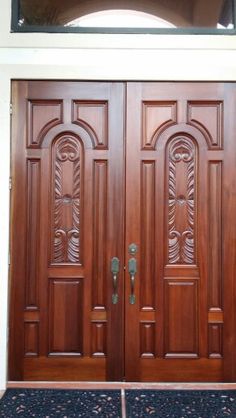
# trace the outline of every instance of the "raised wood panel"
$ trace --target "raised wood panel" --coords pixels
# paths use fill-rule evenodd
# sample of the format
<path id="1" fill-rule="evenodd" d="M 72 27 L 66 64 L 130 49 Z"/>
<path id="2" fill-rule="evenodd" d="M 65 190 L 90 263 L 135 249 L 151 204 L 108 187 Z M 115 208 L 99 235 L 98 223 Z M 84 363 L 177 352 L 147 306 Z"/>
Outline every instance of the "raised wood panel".
<path id="1" fill-rule="evenodd" d="M 141 208 L 141 217 L 142 221 L 141 230 L 141 252 L 142 256 L 141 261 L 141 266 L 140 270 L 142 279 L 140 284 L 141 288 L 140 297 L 140 304 L 142 309 L 146 310 L 155 309 L 155 253 L 156 249 L 155 244 L 155 180 L 156 176 L 155 167 L 155 161 L 143 161 L 141 167 L 141 200 L 140 204 Z"/>
<path id="2" fill-rule="evenodd" d="M 105 309 L 106 303 L 106 293 L 107 285 L 106 287 L 107 265 L 107 189 L 107 161 L 100 160 L 94 161 L 93 172 L 93 197 L 94 201 L 93 206 L 93 266 L 92 293 L 92 301 L 93 309 L 100 310 Z"/>
<path id="3" fill-rule="evenodd" d="M 196 263 L 196 238 L 195 233 L 196 215 L 196 208 L 197 160 L 197 148 L 195 142 L 192 138 L 182 135 L 177 135 L 169 143 L 167 149 L 167 180 L 168 202 L 168 214 L 167 218 L 168 224 L 167 264 L 174 264 L 191 265 Z"/>
<path id="4" fill-rule="evenodd" d="M 175 276 L 182 277 L 194 277 L 198 278 L 200 274 L 199 267 L 198 267 L 194 265 L 168 265 L 164 267 L 164 277 L 177 277 Z"/>
<path id="5" fill-rule="evenodd" d="M 61 355 L 65 354 L 70 355 L 81 355 L 83 351 L 83 340 L 82 342 L 83 330 L 83 280 L 78 279 L 76 280 L 67 280 L 51 279 L 49 286 L 49 355 Z"/>
<path id="6" fill-rule="evenodd" d="M 50 129 L 59 124 L 63 121 L 63 100 L 28 100 L 27 131 L 27 143 L 29 148 L 40 148 L 41 143 L 43 138 Z"/>
<path id="7" fill-rule="evenodd" d="M 82 218 L 83 206 L 83 148 L 81 142 L 75 135 L 65 133 L 55 140 L 52 149 L 52 177 L 53 181 L 52 186 L 52 251 L 51 260 L 53 264 L 82 264 L 82 230 L 83 222 Z"/>
<path id="8" fill-rule="evenodd" d="M 37 309 L 38 305 L 38 285 L 39 263 L 39 241 L 35 238 L 39 236 L 40 216 L 39 212 L 40 196 L 40 185 L 41 167 L 41 163 L 39 159 L 28 159 L 27 162 L 27 237 L 26 241 L 27 251 L 27 259 L 26 284 L 25 305 L 26 309 Z"/>
<path id="9" fill-rule="evenodd" d="M 107 325 L 105 321 L 97 322 L 92 321 L 92 334 L 91 343 L 92 347 L 91 348 L 91 352 L 93 357 L 105 357 L 107 353 Z"/>
<path id="10" fill-rule="evenodd" d="M 93 381 L 97 382 L 106 380 L 105 368 L 106 360 L 105 358 L 78 357 L 70 356 L 53 357 L 40 357 L 39 358 L 33 357 L 32 358 L 28 357 L 24 359 L 24 380 L 29 381 L 71 381 L 75 382 L 82 381 L 88 382 Z"/>
<path id="11" fill-rule="evenodd" d="M 198 299 L 197 290 L 197 280 L 185 280 L 178 279 L 174 280 L 165 280 L 165 294 L 164 298 L 165 302 L 165 322 L 164 326 L 165 342 L 165 357 L 180 357 L 193 358 L 198 356 L 198 320 L 197 303 Z"/>
<path id="12" fill-rule="evenodd" d="M 170 358 L 166 359 L 155 358 L 155 359 L 149 358 L 151 359 L 141 359 L 142 365 L 142 370 L 140 378 L 142 382 L 199 382 L 222 382 L 222 360 L 217 358 L 207 359 L 209 358 L 183 359 L 179 358 L 175 359 Z M 180 416 L 182 415 L 176 415 L 176 418 Z"/>
<path id="13" fill-rule="evenodd" d="M 24 324 L 24 353 L 26 357 L 31 357 L 40 355 L 39 354 L 39 323 L 38 321 L 34 321 L 30 322 L 31 321 L 26 321 Z"/>
<path id="14" fill-rule="evenodd" d="M 92 136 L 94 143 L 95 149 L 108 149 L 108 101 L 79 101 L 75 100 L 74 103 L 74 111 L 73 122 L 83 125 L 85 129 L 89 130 Z"/>
<path id="15" fill-rule="evenodd" d="M 142 121 L 143 127 L 142 144 L 142 148 L 149 150 L 154 150 L 158 139 L 158 136 L 166 129 L 177 122 L 177 101 L 144 101 L 142 104 Z"/>
<path id="16" fill-rule="evenodd" d="M 204 135 L 208 145 L 209 149 L 222 149 L 223 143 L 223 101 L 188 101 L 188 122 L 192 125 L 197 127 Z"/>
<path id="17" fill-rule="evenodd" d="M 223 324 L 217 323 L 213 324 L 209 324 L 208 326 L 209 338 L 209 357 L 212 358 L 222 358 L 223 348 Z"/>
<path id="18" fill-rule="evenodd" d="M 209 282 L 208 297 L 209 309 L 222 309 L 222 161 L 210 161 L 208 168 L 208 177 L 209 175 L 208 184 L 209 190 L 208 194 L 209 210 L 209 243 L 210 241 L 209 250 Z"/>
<path id="19" fill-rule="evenodd" d="M 151 358 L 155 357 L 155 322 L 149 322 L 151 323 L 145 322 L 141 322 L 140 325 L 140 356 L 143 358 Z"/>

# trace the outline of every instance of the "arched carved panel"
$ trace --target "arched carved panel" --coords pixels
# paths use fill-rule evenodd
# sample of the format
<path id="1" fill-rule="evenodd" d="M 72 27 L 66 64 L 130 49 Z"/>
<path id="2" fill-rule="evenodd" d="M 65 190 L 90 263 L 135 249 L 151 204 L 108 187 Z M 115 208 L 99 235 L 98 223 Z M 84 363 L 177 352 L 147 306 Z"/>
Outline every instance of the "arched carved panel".
<path id="1" fill-rule="evenodd" d="M 142 103 L 142 123 L 143 127 L 142 140 L 142 149 L 150 150 L 154 150 L 159 136 L 164 130 L 173 125 L 177 122 L 177 101 L 146 101 Z"/>
<path id="2" fill-rule="evenodd" d="M 167 149 L 167 179 L 168 201 L 168 242 L 167 263 L 171 264 L 192 265 L 196 263 L 196 255 L 195 251 L 196 243 L 195 231 L 196 217 L 196 201 L 197 151 L 195 142 L 189 137 L 180 134 L 172 139 L 169 143 Z"/>
<path id="3" fill-rule="evenodd" d="M 51 260 L 53 264 L 69 263 L 78 264 L 82 264 L 81 249 L 81 233 L 82 215 L 81 204 L 83 177 L 83 151 L 81 141 L 75 136 L 64 133 L 54 143 L 52 147 L 52 177 L 53 181 L 52 188 L 52 256 Z"/>
<path id="4" fill-rule="evenodd" d="M 73 123 L 77 123 L 84 127 L 90 134 L 93 140 L 95 149 L 108 149 L 108 101 L 88 101 L 74 100 L 73 103 Z"/>
<path id="5" fill-rule="evenodd" d="M 44 137 L 48 133 L 50 129 L 63 122 L 63 100 L 28 100 L 28 105 L 27 128 L 27 144 L 28 148 L 40 148 Z"/>
<path id="6" fill-rule="evenodd" d="M 201 131 L 204 136 L 207 143 L 209 149 L 223 149 L 223 101 L 189 101 L 187 106 L 187 120 L 190 125 L 194 126 Z"/>

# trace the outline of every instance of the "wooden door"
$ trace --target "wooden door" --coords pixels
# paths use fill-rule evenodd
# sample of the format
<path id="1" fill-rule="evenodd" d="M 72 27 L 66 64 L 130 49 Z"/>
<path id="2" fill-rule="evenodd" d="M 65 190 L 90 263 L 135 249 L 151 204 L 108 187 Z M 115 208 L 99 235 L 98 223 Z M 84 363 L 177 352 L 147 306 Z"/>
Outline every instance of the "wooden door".
<path id="1" fill-rule="evenodd" d="M 11 297 L 9 380 L 65 380 L 190 381 L 236 381 L 235 269 L 236 205 L 236 85 L 231 83 L 133 83 L 14 81 L 13 85 L 12 160 Z M 111 275 L 111 259 L 115 257 L 115 264 Z"/>
<path id="2" fill-rule="evenodd" d="M 12 203 L 11 272 L 12 281 L 11 300 L 9 380 L 121 380 L 123 376 L 123 298 L 119 298 L 119 304 L 112 304 L 112 282 L 110 274 L 110 259 L 117 256 L 123 266 L 124 219 L 123 142 L 123 93 L 124 87 L 122 83 L 89 83 L 29 81 L 15 81 L 13 85 Z M 123 281 L 123 272 L 119 272 L 118 293 L 122 295 Z"/>
<path id="3" fill-rule="evenodd" d="M 236 164 L 236 86 L 232 84 L 208 83 L 128 83 L 127 94 L 126 215 L 126 327 L 125 344 L 126 348 L 125 371 L 126 379 L 132 381 L 235 381 L 235 290 L 236 184 L 235 180 Z M 137 272 L 134 277 L 134 297 L 130 299 L 131 286 L 128 268 L 129 262 L 137 263 Z M 129 253 L 129 246 L 133 242 L 138 248 L 135 254 Z"/>

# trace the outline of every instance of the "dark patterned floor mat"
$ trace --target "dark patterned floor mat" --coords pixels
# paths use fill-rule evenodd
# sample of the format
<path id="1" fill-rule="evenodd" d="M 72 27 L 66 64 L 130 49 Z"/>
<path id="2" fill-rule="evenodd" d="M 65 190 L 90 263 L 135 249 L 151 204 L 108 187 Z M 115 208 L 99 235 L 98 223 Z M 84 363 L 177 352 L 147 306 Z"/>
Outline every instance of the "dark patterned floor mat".
<path id="1" fill-rule="evenodd" d="M 125 390 L 127 418 L 213 418 L 236 417 L 236 391 L 230 390 L 223 390 L 219 391 L 213 390 L 190 390 L 178 390 L 174 391 L 162 390 Z"/>
<path id="2" fill-rule="evenodd" d="M 121 398 L 119 390 L 67 390 L 45 389 L 8 389 L 0 401 L 0 418 L 29 418 L 33 417 L 40 418 L 89 418 L 97 417 L 110 418 L 121 418 Z"/>

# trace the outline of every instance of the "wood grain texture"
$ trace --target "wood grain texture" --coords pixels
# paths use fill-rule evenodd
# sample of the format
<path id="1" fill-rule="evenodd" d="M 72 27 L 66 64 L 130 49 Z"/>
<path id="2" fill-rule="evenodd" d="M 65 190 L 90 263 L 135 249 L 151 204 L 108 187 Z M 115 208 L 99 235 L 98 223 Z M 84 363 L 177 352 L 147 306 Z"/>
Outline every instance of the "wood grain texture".
<path id="1" fill-rule="evenodd" d="M 14 105 L 19 111 L 14 112 L 13 131 L 14 138 L 12 167 L 14 183 L 12 245 L 13 264 L 12 268 L 11 321 L 10 377 L 14 379 L 93 380 L 118 380 L 124 378 L 122 353 L 124 321 L 121 291 L 123 287 L 123 269 L 119 275 L 119 306 L 113 306 L 111 300 L 112 292 L 109 267 L 111 258 L 117 256 L 123 265 L 124 220 L 123 189 L 124 162 L 123 157 L 124 83 L 115 83 L 39 81 L 14 82 Z M 106 233 L 109 238 L 109 243 L 102 244 Z M 92 310 L 93 303 L 97 306 L 103 310 Z M 91 320 L 96 322 L 98 326 L 91 327 Z M 26 301 L 29 309 L 25 310 Z"/>
<path id="2" fill-rule="evenodd" d="M 141 321 L 140 326 L 140 356 L 143 358 L 151 358 L 155 357 L 155 323 L 150 322 L 150 323 Z"/>
<path id="3" fill-rule="evenodd" d="M 51 279 L 50 284 L 49 296 L 50 300 L 49 305 L 49 355 L 62 355 L 66 353 L 68 355 L 74 355 L 72 354 L 82 355 L 83 350 L 82 345 L 82 340 L 83 330 L 82 326 L 83 322 L 83 297 L 84 299 L 83 290 L 83 281 L 74 279 L 75 280 Z"/>
<path id="4" fill-rule="evenodd" d="M 27 126 L 27 142 L 29 148 L 40 148 L 41 143 L 45 135 L 50 129 L 59 124 L 63 121 L 63 100 L 28 100 Z"/>
<path id="5" fill-rule="evenodd" d="M 160 134 L 166 129 L 177 122 L 177 101 L 142 101 L 142 124 L 143 128 L 142 143 L 142 149 L 150 150 L 154 150 L 156 146 L 157 141 Z"/>
<path id="6" fill-rule="evenodd" d="M 222 237 L 222 161 L 210 161 L 208 169 L 209 180 L 209 239 L 211 244 L 209 248 L 209 310 L 218 310 L 222 309 Z"/>
<path id="7" fill-rule="evenodd" d="M 98 322 L 92 321 L 92 342 L 91 353 L 93 357 L 105 357 L 107 354 L 107 326 L 106 321 L 100 321 Z"/>
<path id="8" fill-rule="evenodd" d="M 213 323 L 209 324 L 209 357 L 212 358 L 222 358 L 223 356 L 223 324 L 221 323 Z"/>
<path id="9" fill-rule="evenodd" d="M 90 133 L 93 139 L 95 149 L 108 149 L 108 105 L 107 101 L 73 101 L 74 108 L 73 109 L 74 114 L 73 117 L 73 123 L 80 124 L 86 128 Z"/>
<path id="10" fill-rule="evenodd" d="M 41 168 L 39 159 L 28 159 L 27 162 L 27 251 L 27 260 L 26 293 L 26 298 L 25 303 L 26 309 L 37 309 L 39 297 L 38 294 L 38 286 L 39 256 L 39 248 L 38 241 L 40 217 L 39 216 L 40 188 Z"/>
<path id="11" fill-rule="evenodd" d="M 155 185 L 156 177 L 155 162 L 151 161 L 143 161 L 141 171 L 141 203 L 140 201 L 142 223 L 141 232 L 141 246 L 140 250 L 142 255 L 141 261 L 140 272 L 142 277 L 141 286 L 141 295 L 140 301 L 142 310 L 155 310 L 155 226 L 155 218 L 156 214 L 155 207 Z"/>
<path id="12" fill-rule="evenodd" d="M 205 137 L 208 144 L 209 149 L 222 149 L 223 145 L 223 101 L 212 101 L 188 101 L 188 123 L 189 123 L 201 130 Z"/>
<path id="13" fill-rule="evenodd" d="M 27 357 L 38 356 L 39 354 L 39 321 L 29 322 L 31 321 L 25 321 L 24 328 L 24 348 L 25 356 Z"/>
<path id="14" fill-rule="evenodd" d="M 93 274 L 92 293 L 93 291 L 92 306 L 94 310 L 105 310 L 106 306 L 106 291 L 107 285 L 106 280 L 107 268 L 106 261 L 107 239 L 107 229 L 106 225 L 107 215 L 107 161 L 99 160 L 94 161 L 93 174 L 93 219 L 93 233 L 94 241 L 93 255 L 94 259 L 93 268 Z"/>
<path id="15" fill-rule="evenodd" d="M 165 350 L 165 357 L 182 357 L 191 358 L 198 357 L 198 342 L 197 301 L 198 296 L 197 293 L 197 281 L 191 281 L 187 279 L 183 281 L 184 280 L 165 280 Z"/>
<path id="16" fill-rule="evenodd" d="M 106 380 L 110 381 L 177 382 L 185 381 L 234 382 L 236 378 L 235 268 L 236 158 L 236 83 L 78 82 L 44 81 L 13 81 L 12 157 L 11 286 L 9 376 L 10 380 L 91 381 Z M 134 286 L 135 304 L 130 304 L 131 282 L 127 266 L 130 258 L 129 247 L 131 243 L 137 244 L 137 269 Z M 120 259 L 118 279 L 118 304 L 112 304 L 113 283 L 109 264 L 113 256 Z"/>
<path id="17" fill-rule="evenodd" d="M 232 275 L 235 268 L 228 265 L 228 252 L 232 263 L 234 255 L 233 231 L 229 232 L 230 220 L 225 218 L 225 210 L 232 214 L 230 207 L 236 204 L 229 190 L 234 189 L 233 178 L 233 162 L 236 157 L 231 156 L 231 167 L 227 165 L 225 150 L 229 153 L 234 147 L 231 128 L 236 125 L 233 119 L 229 122 L 229 113 L 232 117 L 231 107 L 235 108 L 235 88 L 232 84 L 214 83 L 140 83 L 127 83 L 127 175 L 126 196 L 127 201 L 126 214 L 126 251 L 128 260 L 128 245 L 133 241 L 141 248 L 136 255 L 138 266 L 135 286 L 136 304 L 131 306 L 128 301 L 130 286 L 128 273 L 126 279 L 126 331 L 125 346 L 127 379 L 131 381 L 182 381 L 203 381 L 207 378 L 211 381 L 220 381 L 226 379 L 226 371 L 232 377 L 233 373 L 228 366 L 230 354 L 220 350 L 220 344 L 225 348 L 234 350 L 232 340 L 234 332 L 230 319 L 229 310 L 233 316 L 233 309 L 222 300 L 234 300 L 233 292 L 229 298 L 228 284 L 233 289 Z M 139 204 L 144 188 L 142 169 L 143 165 L 147 166 L 155 163 L 155 181 L 148 207 L 155 207 L 155 222 L 149 223 L 149 238 L 153 243 L 154 252 L 148 251 L 148 257 L 144 250 L 145 212 Z M 145 295 L 144 286 L 144 277 L 142 266 L 146 257 L 149 259 L 149 292 L 156 302 L 155 311 L 141 311 Z M 147 332 L 153 336 L 155 357 L 141 358 L 138 348 L 146 345 Z M 222 242 L 231 242 L 231 247 L 223 254 L 225 265 L 222 264 Z M 141 328 L 140 321 L 153 321 L 153 330 Z M 170 107 L 158 108 L 161 103 L 172 103 L 175 110 L 170 117 Z M 225 293 L 221 292 L 223 283 Z M 153 264 L 156 271 L 150 269 Z"/>

